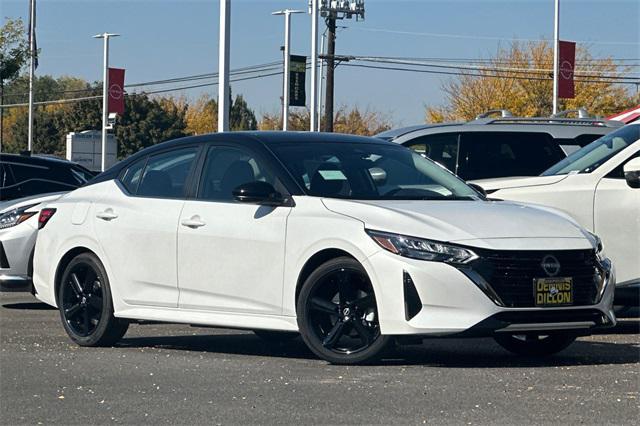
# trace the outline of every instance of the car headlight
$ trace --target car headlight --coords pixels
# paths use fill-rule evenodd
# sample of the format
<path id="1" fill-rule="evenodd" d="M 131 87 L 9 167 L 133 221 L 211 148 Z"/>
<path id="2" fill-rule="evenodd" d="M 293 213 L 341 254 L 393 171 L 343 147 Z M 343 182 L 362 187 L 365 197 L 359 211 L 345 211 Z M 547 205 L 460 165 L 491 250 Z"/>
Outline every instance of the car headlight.
<path id="1" fill-rule="evenodd" d="M 434 241 L 413 237 L 371 230 L 366 230 L 369 236 L 379 245 L 383 248 L 393 253 L 406 257 L 422 260 L 434 261 L 458 264 L 465 264 L 479 258 L 474 252 L 466 248 Z"/>
<path id="2" fill-rule="evenodd" d="M 10 210 L 4 213 L 0 214 L 0 229 L 3 229 L 15 226 L 23 222 L 38 213 L 36 212 L 27 212 L 27 210 L 33 207 L 38 204 L 36 204 L 21 207 Z"/>

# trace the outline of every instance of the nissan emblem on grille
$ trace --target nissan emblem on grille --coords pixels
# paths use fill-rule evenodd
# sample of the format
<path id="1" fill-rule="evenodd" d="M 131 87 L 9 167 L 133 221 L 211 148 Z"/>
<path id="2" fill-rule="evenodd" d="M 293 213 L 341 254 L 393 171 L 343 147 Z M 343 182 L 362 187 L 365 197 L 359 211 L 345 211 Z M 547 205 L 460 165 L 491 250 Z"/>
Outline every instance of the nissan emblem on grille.
<path id="1" fill-rule="evenodd" d="M 559 273 L 560 269 L 560 263 L 556 257 L 552 255 L 547 255 L 542 259 L 541 266 L 542 268 L 547 275 L 551 277 L 555 276 Z"/>

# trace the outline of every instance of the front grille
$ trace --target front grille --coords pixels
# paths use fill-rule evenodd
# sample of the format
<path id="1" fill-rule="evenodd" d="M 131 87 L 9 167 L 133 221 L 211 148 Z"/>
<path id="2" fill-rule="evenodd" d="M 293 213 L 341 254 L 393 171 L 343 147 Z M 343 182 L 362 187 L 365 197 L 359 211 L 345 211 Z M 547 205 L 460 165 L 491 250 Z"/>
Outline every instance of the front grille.
<path id="1" fill-rule="evenodd" d="M 597 266 L 595 250 L 534 251 L 506 251 L 480 250 L 473 248 L 480 258 L 472 263 L 471 267 L 487 282 L 498 296 L 505 307 L 535 307 L 534 284 L 534 278 L 548 278 L 549 274 L 543 269 L 542 263 L 546 256 L 551 255 L 558 260 L 560 267 L 554 277 L 573 277 L 573 306 L 590 305 L 597 303 L 600 284 L 600 277 Z"/>

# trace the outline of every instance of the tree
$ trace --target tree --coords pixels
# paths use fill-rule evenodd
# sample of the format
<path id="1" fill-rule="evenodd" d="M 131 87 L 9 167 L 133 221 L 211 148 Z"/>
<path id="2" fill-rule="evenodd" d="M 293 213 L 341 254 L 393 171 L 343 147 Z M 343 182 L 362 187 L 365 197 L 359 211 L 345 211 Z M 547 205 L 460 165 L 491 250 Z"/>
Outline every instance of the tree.
<path id="1" fill-rule="evenodd" d="M 0 104 L 4 104 L 4 89 L 5 81 L 12 81 L 18 76 L 29 56 L 29 49 L 28 42 L 25 36 L 24 25 L 21 19 L 8 19 L 0 29 Z M 0 149 L 5 139 L 4 113 L 4 109 L 0 107 Z"/>
<path id="2" fill-rule="evenodd" d="M 368 136 L 371 136 L 391 128 L 391 121 L 387 116 L 377 111 L 368 108 L 362 112 L 357 106 L 349 108 L 343 105 L 337 111 L 334 116 L 334 130 L 339 133 L 344 133 Z M 297 109 L 290 112 L 289 129 L 304 131 L 308 130 L 310 126 L 310 119 L 308 110 Z M 267 113 L 263 115 L 258 127 L 261 130 L 279 130 L 282 128 L 280 115 Z"/>
<path id="3" fill-rule="evenodd" d="M 235 99 L 232 104 L 230 110 L 230 128 L 232 131 L 245 130 L 257 130 L 257 120 L 254 111 L 249 108 L 247 103 L 242 95 L 236 95 Z"/>
<path id="4" fill-rule="evenodd" d="M 187 127 L 186 131 L 190 134 L 203 134 L 217 132 L 218 103 L 207 94 L 203 94 L 192 104 L 189 107 L 186 115 Z M 230 105 L 230 130 L 234 131 L 243 130 L 257 130 L 257 121 L 254 111 L 249 108 L 247 103 L 242 95 L 237 95 Z"/>
<path id="5" fill-rule="evenodd" d="M 494 109 L 507 109 L 518 116 L 549 116 L 552 111 L 552 84 L 551 74 L 539 70 L 552 70 L 553 58 L 553 49 L 549 42 L 532 42 L 527 44 L 513 43 L 509 48 L 498 50 L 497 55 L 488 62 L 484 70 L 469 71 L 444 83 L 442 88 L 446 95 L 446 103 L 443 107 L 426 107 L 426 122 L 436 122 L 474 119 L 477 114 Z M 560 99 L 559 110 L 570 110 L 585 107 L 590 113 L 605 116 L 630 107 L 638 103 L 624 86 L 610 82 L 610 78 L 603 77 L 620 76 L 627 71 L 618 69 L 612 59 L 594 59 L 586 48 L 579 47 L 576 52 L 576 68 L 575 99 Z M 523 77 L 534 77 L 537 79 L 527 79 Z"/>
<path id="6" fill-rule="evenodd" d="M 209 94 L 203 94 L 193 103 L 189 105 L 186 114 L 186 133 L 196 135 L 210 133 L 217 131 L 217 118 L 218 110 L 216 101 L 210 98 Z"/>

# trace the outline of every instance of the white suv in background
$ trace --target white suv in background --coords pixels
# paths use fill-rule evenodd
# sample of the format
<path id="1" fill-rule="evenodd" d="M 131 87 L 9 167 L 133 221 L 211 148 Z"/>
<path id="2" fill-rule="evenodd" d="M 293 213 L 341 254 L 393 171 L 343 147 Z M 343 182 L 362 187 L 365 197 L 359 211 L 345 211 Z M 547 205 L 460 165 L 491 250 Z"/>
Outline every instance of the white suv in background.
<path id="1" fill-rule="evenodd" d="M 476 181 L 492 198 L 535 203 L 553 207 L 567 213 L 587 229 L 595 233 L 602 239 L 605 251 L 612 260 L 617 275 L 616 304 L 638 306 L 640 298 L 640 123 L 625 126 L 595 141 L 556 164 L 538 177 L 519 177 Z"/>

